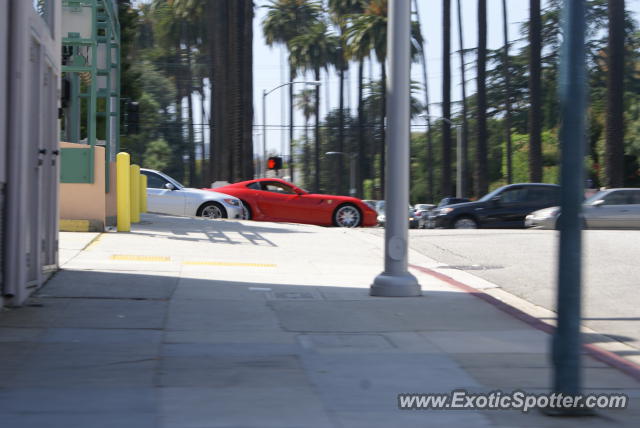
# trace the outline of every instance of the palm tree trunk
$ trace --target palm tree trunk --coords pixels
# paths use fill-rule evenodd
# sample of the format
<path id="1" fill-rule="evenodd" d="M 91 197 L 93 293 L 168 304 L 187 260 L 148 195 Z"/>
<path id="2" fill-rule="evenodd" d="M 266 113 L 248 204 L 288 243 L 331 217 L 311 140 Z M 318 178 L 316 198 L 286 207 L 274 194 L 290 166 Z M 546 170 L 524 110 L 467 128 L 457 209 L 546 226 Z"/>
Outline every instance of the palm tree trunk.
<path id="1" fill-rule="evenodd" d="M 315 147 L 314 154 L 314 165 L 315 169 L 314 184 L 314 193 L 320 193 L 320 139 L 319 126 L 320 104 L 320 88 L 318 84 L 315 87 L 315 116 L 314 143 Z M 315 80 L 320 82 L 320 68 L 316 66 L 315 73 Z"/>
<path id="2" fill-rule="evenodd" d="M 479 0 L 478 5 L 478 48 L 477 71 L 477 138 L 476 161 L 477 165 L 476 169 L 475 192 L 476 198 L 488 192 L 488 170 L 487 137 L 486 110 L 486 61 L 487 47 L 486 49 L 487 37 L 486 0 Z"/>
<path id="3" fill-rule="evenodd" d="M 364 59 L 361 59 L 359 63 L 358 70 L 358 135 L 358 168 L 357 191 L 357 196 L 361 198 L 364 196 L 363 191 L 363 183 L 365 176 L 365 171 L 367 159 L 365 152 L 364 131 L 364 115 L 363 96 L 364 74 Z"/>
<path id="4" fill-rule="evenodd" d="M 433 201 L 435 196 L 434 193 L 434 176 L 433 172 L 434 168 L 433 161 L 433 147 L 431 123 L 430 104 L 428 78 L 426 55 L 423 42 L 420 47 L 420 58 L 422 66 L 422 74 L 424 87 L 426 122 L 427 126 L 425 134 L 426 141 L 427 177 L 427 186 L 425 198 L 425 201 Z M 413 4 L 416 15 L 417 22 L 420 23 L 420 17 L 417 0 L 413 0 Z"/>
<path id="5" fill-rule="evenodd" d="M 451 131 L 449 122 L 451 115 L 451 109 L 450 105 L 451 97 L 450 43 L 450 0 L 443 0 L 443 48 L 442 59 L 443 63 L 442 98 L 442 115 L 445 120 L 442 121 L 442 159 L 441 170 L 442 174 L 441 181 L 441 192 L 442 196 L 447 196 L 451 195 L 452 186 L 451 183 L 451 163 L 452 159 L 451 146 Z"/>
<path id="6" fill-rule="evenodd" d="M 507 10 L 506 0 L 502 0 L 503 12 L 503 23 L 504 45 L 504 56 L 503 61 L 505 85 L 505 115 L 504 122 L 506 142 L 507 177 L 507 183 L 511 184 L 513 181 L 512 154 L 511 123 L 511 88 L 510 81 L 509 58 L 509 46 Z"/>
<path id="7" fill-rule="evenodd" d="M 293 84 L 289 84 L 289 116 L 290 120 L 289 133 L 289 169 L 290 181 L 294 183 L 293 160 L 293 152 L 294 130 L 294 91 Z M 290 68 L 290 82 L 293 82 L 296 76 L 295 67 L 291 63 L 291 58 L 289 58 Z M 284 156 L 284 153 L 280 154 Z"/>
<path id="8" fill-rule="evenodd" d="M 386 147 L 386 131 L 385 127 L 386 107 L 386 72 L 385 61 L 381 61 L 381 115 L 380 126 L 381 133 L 380 154 L 380 199 L 385 199 L 385 189 Z"/>
<path id="9" fill-rule="evenodd" d="M 608 0 L 608 7 L 609 22 L 608 51 L 607 96 L 605 163 L 605 182 L 608 187 L 624 187 L 624 107 L 623 103 L 624 85 L 624 62 L 625 48 L 624 44 L 625 32 L 625 0 Z"/>
<path id="10" fill-rule="evenodd" d="M 344 53 L 346 48 L 344 45 L 344 28 L 341 26 L 341 36 L 340 40 L 341 45 L 339 55 L 339 62 L 338 66 L 339 70 L 339 119 L 338 142 L 338 151 L 344 153 L 344 62 L 345 64 Z M 343 180 L 344 168 L 343 155 L 339 156 L 336 156 L 338 164 L 336 173 L 338 178 L 337 182 L 338 194 L 344 194 L 344 189 Z"/>
<path id="11" fill-rule="evenodd" d="M 201 85 L 201 100 L 200 104 L 201 112 L 200 144 L 201 156 L 201 173 L 202 181 L 204 186 L 209 186 L 211 183 L 209 171 L 208 166 L 208 160 L 206 156 L 206 148 L 205 129 L 205 125 L 209 123 L 206 115 L 205 106 L 206 102 L 204 80 L 202 80 Z"/>
<path id="12" fill-rule="evenodd" d="M 530 181 L 535 182 L 541 182 L 543 178 L 542 175 L 542 158 L 541 135 L 542 118 L 541 101 L 541 29 L 540 0 L 530 0 L 529 45 L 529 88 L 530 98 L 529 121 L 529 169 Z"/>
<path id="13" fill-rule="evenodd" d="M 462 16 L 461 1 L 457 0 L 458 33 L 459 39 L 459 50 L 461 79 L 462 101 L 462 139 L 461 143 L 462 159 L 462 165 L 457 165 L 457 168 L 461 168 L 462 174 L 461 192 L 463 197 L 469 194 L 469 190 L 468 186 L 469 182 L 468 165 L 468 129 L 466 93 L 466 72 L 464 46 L 463 37 Z"/>
<path id="14" fill-rule="evenodd" d="M 193 80 L 191 54 L 191 46 L 187 45 L 186 49 L 187 59 L 187 81 L 188 79 L 187 88 L 188 116 L 189 160 L 189 182 L 192 188 L 201 185 L 200 179 L 197 177 L 196 168 L 196 153 L 193 117 L 194 109 L 192 97 L 193 93 Z"/>
<path id="15" fill-rule="evenodd" d="M 253 145 L 253 119 L 254 115 L 253 104 L 253 30 L 254 7 L 253 0 L 243 0 L 240 15 L 242 22 L 242 44 L 241 42 L 242 52 L 241 67 L 239 71 L 242 76 L 241 86 L 242 94 L 242 111 L 241 115 L 242 135 L 242 139 L 241 146 L 242 150 L 240 170 L 240 180 L 246 180 L 254 178 L 255 169 L 253 159 L 254 148 Z"/>

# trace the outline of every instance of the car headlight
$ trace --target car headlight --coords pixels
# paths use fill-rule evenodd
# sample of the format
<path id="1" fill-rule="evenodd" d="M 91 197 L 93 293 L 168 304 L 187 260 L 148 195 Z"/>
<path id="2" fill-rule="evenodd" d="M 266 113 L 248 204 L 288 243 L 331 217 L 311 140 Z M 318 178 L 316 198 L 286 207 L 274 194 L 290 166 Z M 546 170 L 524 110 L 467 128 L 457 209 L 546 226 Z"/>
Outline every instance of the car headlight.
<path id="1" fill-rule="evenodd" d="M 239 207 L 240 205 L 240 201 L 237 199 L 235 199 L 225 198 L 224 201 L 225 202 L 228 204 L 232 206 Z"/>
<path id="2" fill-rule="evenodd" d="M 442 208 L 441 210 L 440 208 L 439 214 L 447 214 L 455 209 L 453 208 Z"/>

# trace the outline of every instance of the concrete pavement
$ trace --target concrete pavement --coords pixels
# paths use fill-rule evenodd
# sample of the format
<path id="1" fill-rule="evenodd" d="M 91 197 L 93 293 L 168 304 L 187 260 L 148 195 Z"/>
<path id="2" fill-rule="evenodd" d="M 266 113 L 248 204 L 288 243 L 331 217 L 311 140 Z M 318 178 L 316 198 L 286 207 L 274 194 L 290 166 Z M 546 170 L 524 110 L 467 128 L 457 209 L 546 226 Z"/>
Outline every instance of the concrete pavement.
<path id="1" fill-rule="evenodd" d="M 430 275 L 414 270 L 424 290 L 423 298 L 369 298 L 368 285 L 382 269 L 382 239 L 360 231 L 300 225 L 234 221 L 216 221 L 143 214 L 143 221 L 129 233 L 107 233 L 69 245 L 67 239 L 81 239 L 63 233 L 60 246 L 69 250 L 61 270 L 25 307 L 0 312 L 0 425 L 10 427 L 134 427 L 193 428 L 216 427 L 571 427 L 636 426 L 640 420 L 640 383 L 628 376 L 585 355 L 585 389 L 595 392 L 626 392 L 633 398 L 628 409 L 601 412 L 599 417 L 576 419 L 549 418 L 539 413 L 497 410 L 428 410 L 403 411 L 397 409 L 397 393 L 445 393 L 462 388 L 475 392 L 522 389 L 538 393 L 548 391 L 550 383 L 549 336 Z M 412 251 L 410 263 L 428 268 L 438 263 Z"/>

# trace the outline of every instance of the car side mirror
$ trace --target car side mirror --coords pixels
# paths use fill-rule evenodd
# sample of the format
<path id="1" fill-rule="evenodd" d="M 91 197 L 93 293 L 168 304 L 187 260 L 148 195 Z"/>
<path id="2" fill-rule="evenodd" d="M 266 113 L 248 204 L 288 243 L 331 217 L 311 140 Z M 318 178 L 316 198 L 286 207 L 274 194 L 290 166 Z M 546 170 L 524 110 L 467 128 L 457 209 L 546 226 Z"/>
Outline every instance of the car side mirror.
<path id="1" fill-rule="evenodd" d="M 172 190 L 176 190 L 175 186 L 171 183 L 166 183 L 164 187 L 169 190 L 174 191 Z"/>
<path id="2" fill-rule="evenodd" d="M 605 200 L 600 199 L 600 200 L 595 201 L 592 205 L 596 207 L 600 207 L 600 206 L 604 205 Z"/>
<path id="3" fill-rule="evenodd" d="M 492 198 L 491 199 L 493 205 L 500 205 L 501 199 L 503 199 L 499 195 Z"/>

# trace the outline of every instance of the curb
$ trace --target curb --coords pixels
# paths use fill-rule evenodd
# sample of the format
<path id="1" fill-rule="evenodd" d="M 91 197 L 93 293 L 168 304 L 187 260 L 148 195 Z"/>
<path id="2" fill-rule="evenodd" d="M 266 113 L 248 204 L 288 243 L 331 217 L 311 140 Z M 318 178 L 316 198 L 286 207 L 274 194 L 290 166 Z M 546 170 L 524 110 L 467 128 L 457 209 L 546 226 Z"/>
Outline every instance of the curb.
<path id="1" fill-rule="evenodd" d="M 448 276 L 425 267 L 410 264 L 409 267 L 436 278 L 460 290 L 480 299 L 519 320 L 539 330 L 552 335 L 555 331 L 555 327 L 542 321 L 535 317 L 488 294 L 483 291 L 467 285 Z M 640 365 L 634 363 L 623 358 L 612 352 L 602 349 L 595 345 L 591 344 L 583 344 L 582 346 L 585 353 L 595 359 L 621 371 L 635 379 L 640 381 Z"/>

